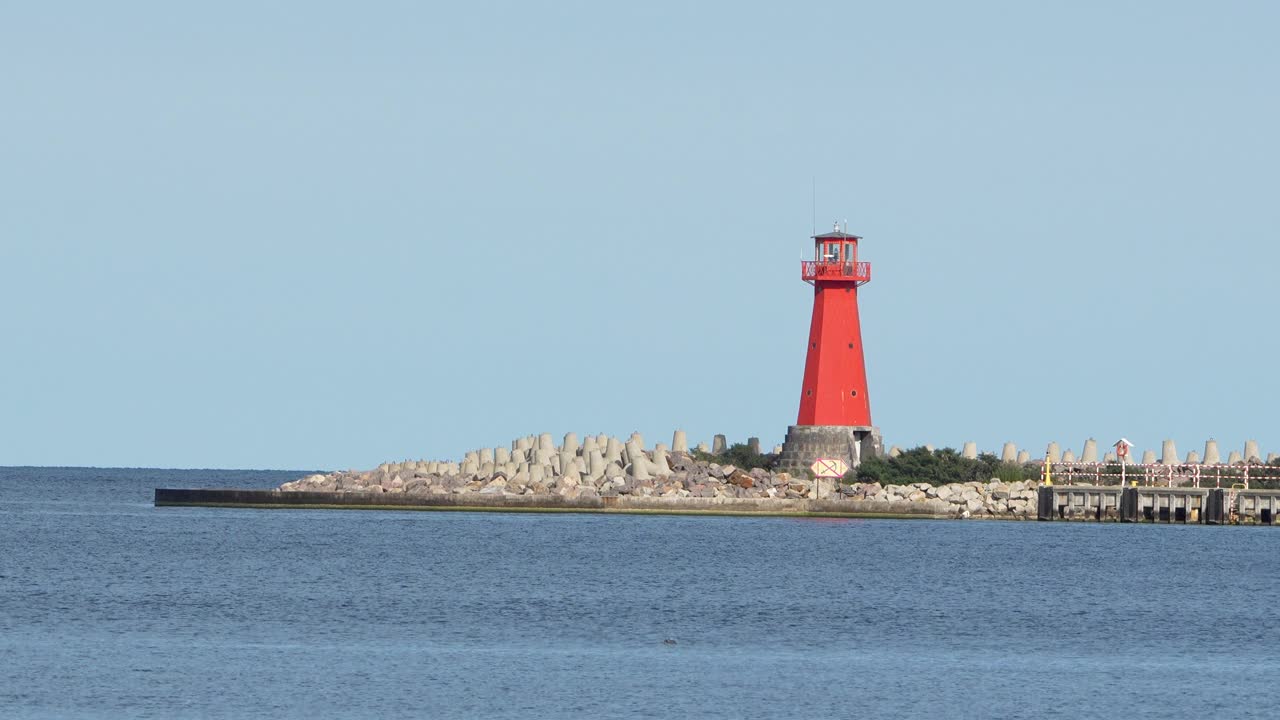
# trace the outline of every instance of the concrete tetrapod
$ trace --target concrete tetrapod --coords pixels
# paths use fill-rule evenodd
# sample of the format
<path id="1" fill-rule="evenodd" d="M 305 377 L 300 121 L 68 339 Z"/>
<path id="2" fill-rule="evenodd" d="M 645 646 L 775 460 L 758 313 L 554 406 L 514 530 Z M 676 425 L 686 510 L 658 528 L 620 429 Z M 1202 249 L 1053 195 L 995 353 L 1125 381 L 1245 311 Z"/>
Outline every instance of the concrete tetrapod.
<path id="1" fill-rule="evenodd" d="M 1117 461 L 1117 457 L 1114 451 L 1109 451 L 1104 454 L 1103 459 L 1103 463 L 1113 463 Z"/>
<path id="2" fill-rule="evenodd" d="M 470 476 L 479 472 L 480 466 L 477 459 L 473 453 L 468 453 L 464 458 L 460 470 L 460 475 L 465 476 Z"/>
<path id="3" fill-rule="evenodd" d="M 562 474 L 568 473 L 571 468 L 576 468 L 577 455 L 567 450 L 562 449 L 558 455 L 559 472 Z"/>
<path id="4" fill-rule="evenodd" d="M 1242 456 L 1240 452 L 1236 450 L 1232 450 L 1229 454 L 1227 463 L 1230 465 L 1236 465 L 1242 463 Z"/>
<path id="5" fill-rule="evenodd" d="M 569 432 L 564 435 L 562 447 L 561 448 L 562 451 L 576 454 L 579 448 L 578 439 L 575 433 Z"/>
<path id="6" fill-rule="evenodd" d="M 666 449 L 660 444 L 654 449 L 652 464 L 650 468 L 651 474 L 657 477 L 665 477 L 671 475 L 672 471 L 669 463 Z"/>
<path id="7" fill-rule="evenodd" d="M 630 435 L 629 441 L 634 441 L 642 450 L 645 446 L 644 439 L 642 435 L 639 431 L 635 431 Z"/>
<path id="8" fill-rule="evenodd" d="M 1267 455 L 1266 462 L 1268 464 L 1276 464 L 1280 459 L 1280 454 L 1274 453 L 1276 452 L 1272 452 Z"/>
<path id="9" fill-rule="evenodd" d="M 1172 439 L 1165 439 L 1162 444 L 1162 450 L 1160 463 L 1163 465 L 1175 465 L 1179 464 L 1176 446 Z"/>
<path id="10" fill-rule="evenodd" d="M 961 456 L 966 459 L 977 459 L 978 454 L 976 442 L 971 441 L 967 441 L 963 444 L 962 449 Z"/>
<path id="11" fill-rule="evenodd" d="M 624 458 L 631 469 L 631 474 L 635 477 L 641 477 L 635 473 L 638 467 L 645 472 L 645 479 L 651 479 L 649 460 L 641 446 L 635 439 L 631 439 L 624 445 Z"/>
<path id="12" fill-rule="evenodd" d="M 556 450 L 553 439 L 550 433 L 541 433 L 538 437 L 536 448 L 540 449 L 554 451 Z"/>
<path id="13" fill-rule="evenodd" d="M 1017 463 L 1021 464 L 1025 464 L 1029 463 L 1031 459 L 1030 454 L 1028 450 L 1022 450 L 1018 452 L 1017 459 Z"/>
<path id="14" fill-rule="evenodd" d="M 711 453 L 718 455 L 723 454 L 727 449 L 727 441 L 725 435 L 721 434 L 716 434 L 713 438 Z"/>
<path id="15" fill-rule="evenodd" d="M 1050 463 L 1056 463 L 1061 461 L 1061 452 L 1057 442 L 1050 442 L 1046 451 L 1046 461 Z"/>
<path id="16" fill-rule="evenodd" d="M 709 454 L 709 447 L 706 442 L 701 442 L 697 444 L 696 449 L 699 453 L 705 454 Z"/>
<path id="17" fill-rule="evenodd" d="M 638 481 L 643 481 L 652 480 L 652 476 L 649 472 L 647 466 L 647 462 L 642 455 L 636 457 L 635 461 L 628 465 L 626 469 L 627 473 L 633 478 Z"/>
<path id="18" fill-rule="evenodd" d="M 560 487 L 573 487 L 581 484 L 581 476 L 575 464 L 570 462 L 560 475 L 559 481 Z"/>
<path id="19" fill-rule="evenodd" d="M 550 465 L 553 457 L 557 455 L 556 450 L 539 447 L 534 450 L 532 459 L 535 464 L 542 465 Z"/>
<path id="20" fill-rule="evenodd" d="M 1154 451 L 1148 449 L 1143 452 L 1141 465 L 1151 465 L 1156 464 L 1156 455 Z"/>
<path id="21" fill-rule="evenodd" d="M 608 437 L 604 456 L 605 462 L 616 462 L 620 465 L 623 465 L 622 459 L 624 448 L 620 440 L 614 437 Z"/>
<path id="22" fill-rule="evenodd" d="M 1261 463 L 1262 459 L 1257 440 L 1246 440 L 1243 456 L 1246 463 Z"/>
<path id="23" fill-rule="evenodd" d="M 1074 454 L 1069 448 L 1063 452 L 1061 460 L 1064 463 L 1075 463 L 1076 459 Z"/>
<path id="24" fill-rule="evenodd" d="M 687 433 L 683 430 L 678 429 L 674 431 L 671 447 L 673 452 L 680 453 L 688 453 Z"/>
<path id="25" fill-rule="evenodd" d="M 1088 438 L 1084 444 L 1080 458 L 1080 463 L 1098 463 L 1097 441 L 1093 438 Z"/>
<path id="26" fill-rule="evenodd" d="M 597 481 L 604 476 L 608 463 L 606 463 L 603 456 L 598 449 L 593 448 L 588 457 L 588 474 L 593 481 Z"/>
<path id="27" fill-rule="evenodd" d="M 1205 444 L 1205 448 L 1203 458 L 1203 463 L 1207 465 L 1213 465 L 1221 463 L 1221 459 L 1217 442 L 1213 439 L 1208 439 Z"/>
<path id="28" fill-rule="evenodd" d="M 1185 461 L 1185 464 L 1190 465 L 1194 465 L 1199 464 L 1200 460 L 1199 455 L 1196 451 L 1188 451 Z"/>
<path id="29" fill-rule="evenodd" d="M 1001 454 L 1001 461 L 1005 463 L 1016 463 L 1018 455 L 1016 444 L 1012 442 L 1006 442 L 1003 446 Z"/>

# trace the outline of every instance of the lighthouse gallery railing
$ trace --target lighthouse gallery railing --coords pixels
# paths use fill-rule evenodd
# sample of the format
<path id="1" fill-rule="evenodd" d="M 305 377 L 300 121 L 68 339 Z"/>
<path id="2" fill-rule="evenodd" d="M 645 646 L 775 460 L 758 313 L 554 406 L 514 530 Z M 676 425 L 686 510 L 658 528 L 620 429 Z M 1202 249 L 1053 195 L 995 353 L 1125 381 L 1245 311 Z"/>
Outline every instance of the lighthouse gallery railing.
<path id="1" fill-rule="evenodd" d="M 871 264 L 867 262 L 834 262 L 802 261 L 802 280 L 809 282 L 816 280 L 842 280 L 862 283 L 869 282 L 871 278 Z"/>

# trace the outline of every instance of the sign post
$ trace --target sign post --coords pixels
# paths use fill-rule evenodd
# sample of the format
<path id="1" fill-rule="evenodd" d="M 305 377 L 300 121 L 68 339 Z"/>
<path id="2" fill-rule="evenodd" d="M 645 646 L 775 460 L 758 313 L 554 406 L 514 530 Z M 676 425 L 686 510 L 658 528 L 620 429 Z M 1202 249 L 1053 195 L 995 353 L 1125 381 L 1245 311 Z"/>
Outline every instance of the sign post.
<path id="1" fill-rule="evenodd" d="M 1129 449 L 1133 444 L 1126 439 L 1122 438 L 1114 445 L 1121 467 L 1121 482 L 1120 484 L 1122 488 L 1126 486 L 1125 465 Z"/>

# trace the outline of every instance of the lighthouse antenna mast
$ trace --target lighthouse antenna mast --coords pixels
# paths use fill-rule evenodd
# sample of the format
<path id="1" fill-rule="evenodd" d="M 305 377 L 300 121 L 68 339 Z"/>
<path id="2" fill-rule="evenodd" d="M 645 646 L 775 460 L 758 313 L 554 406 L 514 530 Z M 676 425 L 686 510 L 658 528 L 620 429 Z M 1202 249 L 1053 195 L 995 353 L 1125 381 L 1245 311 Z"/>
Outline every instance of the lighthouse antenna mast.
<path id="1" fill-rule="evenodd" d="M 812 176 L 811 210 L 812 235 L 816 235 L 816 174 Z"/>

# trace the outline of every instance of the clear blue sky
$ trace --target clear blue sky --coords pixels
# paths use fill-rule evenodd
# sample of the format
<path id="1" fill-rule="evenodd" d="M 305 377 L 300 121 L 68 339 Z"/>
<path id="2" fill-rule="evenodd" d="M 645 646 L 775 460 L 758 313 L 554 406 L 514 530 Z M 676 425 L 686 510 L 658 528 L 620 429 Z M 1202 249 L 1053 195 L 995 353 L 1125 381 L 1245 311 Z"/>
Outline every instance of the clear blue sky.
<path id="1" fill-rule="evenodd" d="M 672 429 L 778 443 L 796 415 L 812 295 L 797 266 L 810 246 L 814 179 L 819 229 L 847 218 L 876 274 L 861 296 L 872 412 L 888 443 L 902 445 L 1069 446 L 1126 435 L 1145 448 L 1174 437 L 1183 453 L 1215 435 L 1229 450 L 1252 438 L 1280 451 L 1277 323 L 1280 6 L 1265 2 L 672 3 L 134 2 L 7 2 L 0 16 L 0 464 L 298 468 L 368 467 L 386 459 L 451 457 L 535 431 L 631 433 L 667 440 Z"/>

